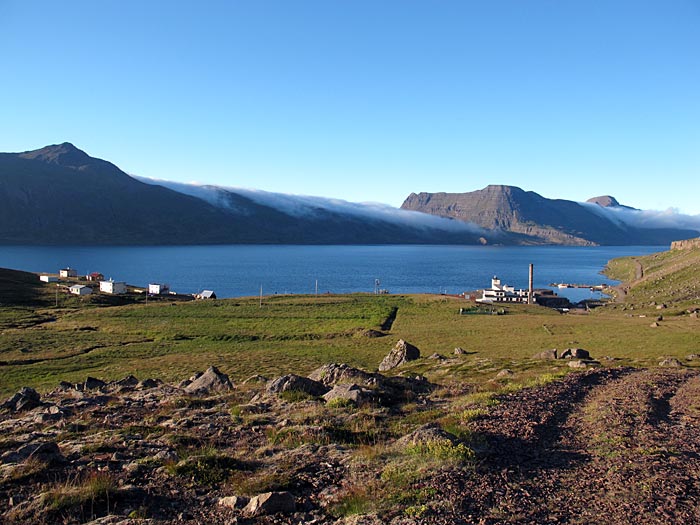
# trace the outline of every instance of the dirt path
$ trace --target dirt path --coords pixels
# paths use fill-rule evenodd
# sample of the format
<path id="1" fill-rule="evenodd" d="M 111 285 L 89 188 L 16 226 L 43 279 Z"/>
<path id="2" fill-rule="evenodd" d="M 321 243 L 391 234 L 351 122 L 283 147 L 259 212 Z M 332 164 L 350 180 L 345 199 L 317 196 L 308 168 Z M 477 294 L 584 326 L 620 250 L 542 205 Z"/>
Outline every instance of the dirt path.
<path id="1" fill-rule="evenodd" d="M 675 369 L 643 370 L 613 369 L 568 376 L 564 381 L 510 395 L 487 417 L 474 423 L 474 431 L 486 442 L 487 450 L 475 473 L 462 475 L 461 479 L 452 473 L 436 483 L 456 508 L 451 516 L 436 518 L 435 523 L 522 524 L 530 523 L 681 524 L 700 523 L 700 376 L 697 372 Z"/>
<path id="2" fill-rule="evenodd" d="M 636 259 L 634 259 L 635 267 L 635 280 L 631 283 L 623 283 L 619 285 L 612 287 L 615 292 L 615 296 L 614 301 L 617 303 L 623 303 L 626 301 L 627 295 L 632 284 L 640 281 L 644 276 L 644 272 L 642 264 Z"/>

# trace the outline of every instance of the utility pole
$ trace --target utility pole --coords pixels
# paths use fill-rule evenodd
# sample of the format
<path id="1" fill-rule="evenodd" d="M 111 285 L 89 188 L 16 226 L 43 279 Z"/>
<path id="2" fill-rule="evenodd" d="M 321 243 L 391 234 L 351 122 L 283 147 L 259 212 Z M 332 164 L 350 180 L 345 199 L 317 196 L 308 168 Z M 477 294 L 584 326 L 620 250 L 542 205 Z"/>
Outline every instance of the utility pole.
<path id="1" fill-rule="evenodd" d="M 316 279 L 315 284 L 315 296 L 318 297 L 318 279 Z"/>
<path id="2" fill-rule="evenodd" d="M 263 287 L 261 283 L 260 289 L 259 306 L 259 308 L 262 308 L 263 289 Z"/>

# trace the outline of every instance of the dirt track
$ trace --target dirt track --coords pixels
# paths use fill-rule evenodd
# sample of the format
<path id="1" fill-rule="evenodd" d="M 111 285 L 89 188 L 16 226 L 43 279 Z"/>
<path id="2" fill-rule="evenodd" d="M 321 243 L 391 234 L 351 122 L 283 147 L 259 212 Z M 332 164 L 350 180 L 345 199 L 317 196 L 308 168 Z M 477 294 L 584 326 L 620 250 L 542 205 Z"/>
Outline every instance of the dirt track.
<path id="1" fill-rule="evenodd" d="M 640 370 L 626 369 L 609 369 L 571 375 L 563 381 L 509 395 L 488 416 L 474 423 L 474 431 L 485 440 L 488 448 L 474 474 L 447 474 L 436 483 L 455 510 L 425 521 L 480 524 L 525 523 L 687 524 L 700 523 L 700 410 L 700 375 L 693 371 L 677 369 Z"/>

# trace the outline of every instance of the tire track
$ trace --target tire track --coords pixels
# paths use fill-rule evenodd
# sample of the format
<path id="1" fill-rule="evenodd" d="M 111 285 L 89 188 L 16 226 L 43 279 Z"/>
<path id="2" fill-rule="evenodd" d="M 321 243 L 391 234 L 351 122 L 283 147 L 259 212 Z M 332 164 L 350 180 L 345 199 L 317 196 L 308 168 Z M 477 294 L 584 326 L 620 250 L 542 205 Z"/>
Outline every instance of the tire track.
<path id="1" fill-rule="evenodd" d="M 454 523 L 505 524 L 557 523 L 606 524 L 700 524 L 700 376 L 697 371 L 678 369 L 641 370 L 621 368 L 599 370 L 569 375 L 562 381 L 505 396 L 489 416 L 474 423 L 472 430 L 485 441 L 486 448 L 473 474 L 447 475 L 436 483 L 458 510 L 449 517 Z"/>

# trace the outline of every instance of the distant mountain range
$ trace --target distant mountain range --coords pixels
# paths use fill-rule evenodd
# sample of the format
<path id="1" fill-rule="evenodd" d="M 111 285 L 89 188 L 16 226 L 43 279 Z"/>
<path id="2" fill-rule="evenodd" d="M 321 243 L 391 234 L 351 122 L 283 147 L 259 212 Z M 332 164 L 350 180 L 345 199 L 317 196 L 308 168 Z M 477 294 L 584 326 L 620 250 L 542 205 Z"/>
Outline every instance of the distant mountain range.
<path id="1" fill-rule="evenodd" d="M 465 193 L 411 193 L 400 208 L 469 222 L 489 230 L 496 229 L 525 236 L 528 243 L 538 244 L 585 245 L 665 245 L 676 239 L 685 239 L 695 236 L 696 229 L 665 227 L 643 227 L 632 224 L 642 217 L 636 217 L 634 212 L 642 212 L 628 206 L 621 206 L 614 197 L 606 196 L 592 198 L 585 203 L 556 199 L 547 199 L 536 193 L 511 186 L 490 185 L 481 190 Z"/>
<path id="2" fill-rule="evenodd" d="M 317 197 L 308 197 L 208 186 L 200 186 L 130 177 L 111 162 L 91 157 L 68 142 L 22 153 L 0 153 L 0 244 L 43 244 L 80 245 L 272 243 L 297 244 L 560 244 L 584 245 L 666 244 L 674 240 L 697 237 L 699 229 L 642 227 L 631 225 L 619 211 L 638 212 L 632 208 L 622 206 L 612 197 L 598 197 L 587 203 L 547 199 L 535 193 L 508 186 L 491 186 L 479 191 L 460 194 L 430 193 L 410 194 L 400 209 L 380 204 L 359 204 Z"/>
<path id="3" fill-rule="evenodd" d="M 239 193 L 214 187 L 189 189 L 209 197 L 205 199 L 152 183 L 147 184 L 128 175 L 113 164 L 90 156 L 68 142 L 28 152 L 0 154 L 0 239 L 2 244 L 99 244 L 103 245 L 265 243 L 307 244 L 478 243 L 482 234 L 478 228 L 459 222 L 384 207 L 377 209 L 348 204 L 347 209 L 339 210 L 307 202 L 294 208 L 265 205 Z"/>

